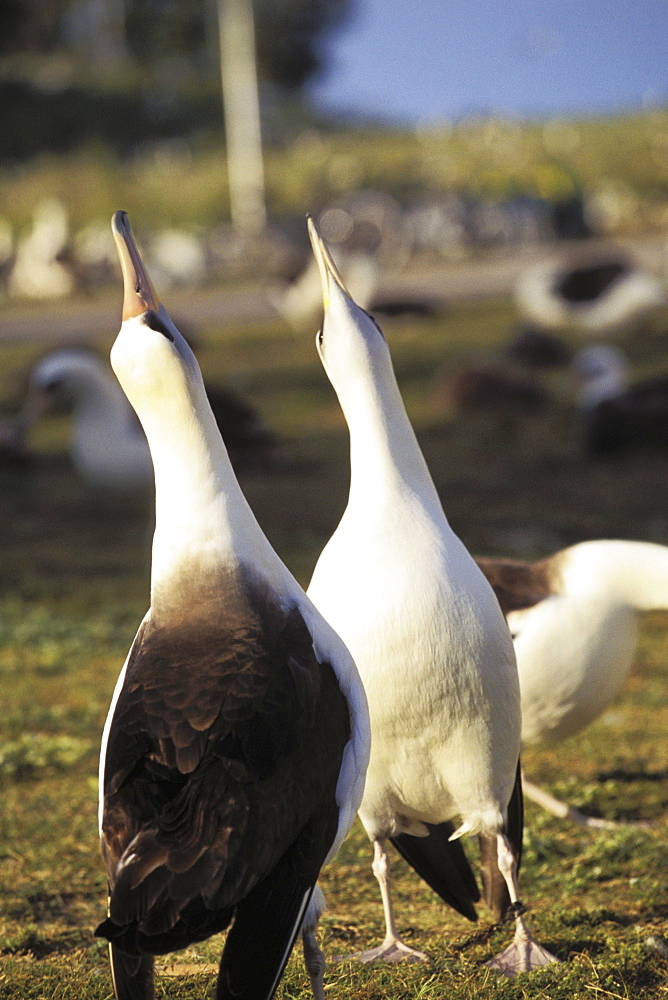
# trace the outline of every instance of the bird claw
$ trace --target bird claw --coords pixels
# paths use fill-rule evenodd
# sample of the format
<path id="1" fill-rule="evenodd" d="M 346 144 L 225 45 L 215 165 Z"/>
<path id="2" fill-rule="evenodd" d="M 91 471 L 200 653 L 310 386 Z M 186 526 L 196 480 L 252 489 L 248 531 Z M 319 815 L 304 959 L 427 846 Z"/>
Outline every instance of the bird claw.
<path id="1" fill-rule="evenodd" d="M 398 938 L 383 943 L 375 948 L 345 956 L 341 956 L 337 961 L 350 960 L 367 964 L 378 961 L 390 963 L 397 963 L 402 961 L 415 962 L 429 962 L 428 956 L 424 953 L 410 947 Z"/>
<path id="2" fill-rule="evenodd" d="M 529 972 L 537 968 L 551 964 L 559 961 L 554 955 L 533 940 L 521 940 L 515 939 L 510 946 L 489 961 L 484 963 L 490 968 L 499 973 L 512 978 L 523 972 Z"/>

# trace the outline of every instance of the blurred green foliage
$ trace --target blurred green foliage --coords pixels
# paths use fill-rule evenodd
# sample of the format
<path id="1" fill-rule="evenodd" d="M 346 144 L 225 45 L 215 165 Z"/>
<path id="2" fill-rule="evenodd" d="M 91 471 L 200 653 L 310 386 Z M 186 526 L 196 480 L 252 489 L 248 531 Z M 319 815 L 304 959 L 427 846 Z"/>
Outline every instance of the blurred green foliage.
<path id="1" fill-rule="evenodd" d="M 469 121 L 455 127 L 419 132 L 366 128 L 338 130 L 304 127 L 291 143 L 266 149 L 265 168 L 269 213 L 274 218 L 304 214 L 363 187 L 389 192 L 405 205 L 454 193 L 464 197 L 495 200 L 523 195 L 558 202 L 584 193 L 611 232 L 643 232 L 668 226 L 668 111 L 654 111 L 632 116 L 607 119 L 523 123 L 505 120 Z M 109 144 L 101 133 L 98 142 L 60 156 L 44 153 L 23 164 L 0 166 L 0 198 L 5 216 L 15 225 L 26 226 L 38 199 L 54 195 L 63 200 L 75 225 L 106 217 L 121 204 L 139 225 L 211 226 L 230 218 L 224 147 L 203 133 L 198 138 L 129 143 L 141 131 L 142 111 L 138 103 L 134 123 L 126 109 L 104 125 L 115 136 Z M 194 121 L 206 119 L 208 105 L 193 103 L 190 112 Z"/>

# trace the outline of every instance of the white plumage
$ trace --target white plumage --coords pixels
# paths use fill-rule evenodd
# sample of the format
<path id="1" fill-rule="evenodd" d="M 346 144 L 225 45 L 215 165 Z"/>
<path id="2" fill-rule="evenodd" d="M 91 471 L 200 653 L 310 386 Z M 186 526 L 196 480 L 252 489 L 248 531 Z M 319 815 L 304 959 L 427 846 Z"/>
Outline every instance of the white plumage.
<path id="1" fill-rule="evenodd" d="M 519 686 L 511 638 L 494 594 L 468 552 L 450 528 L 403 405 L 394 375 L 388 346 L 378 325 L 350 297 L 311 219 L 310 234 L 322 279 L 325 319 L 317 344 L 321 359 L 337 394 L 350 429 L 351 479 L 349 500 L 341 522 L 319 558 L 308 593 L 352 651 L 367 692 L 371 717 L 372 751 L 360 816 L 374 847 L 374 868 L 383 896 L 387 933 L 383 945 L 360 956 L 365 960 L 423 957 L 401 942 L 394 923 L 389 886 L 389 861 L 383 844 L 388 837 L 447 901 L 475 920 L 475 882 L 457 839 L 463 832 L 481 836 L 487 897 L 498 913 L 505 911 L 509 896 L 516 910 L 516 941 L 491 964 L 510 975 L 553 959 L 531 939 L 519 910 L 514 856 L 521 842 L 521 796 L 518 773 L 520 734 Z M 512 801 L 511 840 L 506 834 Z"/>
<path id="2" fill-rule="evenodd" d="M 480 559 L 480 565 L 494 587 L 507 618 L 514 640 L 521 690 L 523 742 L 555 744 L 581 731 L 599 716 L 619 694 L 631 668 L 636 648 L 639 620 L 643 612 L 668 608 L 668 547 L 652 543 L 621 540 L 593 540 L 574 545 L 536 563 L 519 563 L 506 560 Z M 551 811 L 591 827 L 615 825 L 607 821 L 585 816 L 525 781 L 525 794 Z"/>
<path id="3" fill-rule="evenodd" d="M 141 427 L 116 379 L 101 358 L 89 351 L 71 348 L 55 351 L 47 355 L 36 364 L 30 375 L 27 402 L 23 412 L 29 414 L 28 422 L 33 423 L 55 398 L 66 397 L 72 401 L 73 409 L 70 453 L 74 467 L 81 477 L 91 485 L 119 489 L 149 488 L 153 480 L 153 470 L 150 451 Z"/>
<path id="4" fill-rule="evenodd" d="M 152 999 L 153 956 L 197 942 L 230 925 L 216 988 L 218 1000 L 270 1000 L 301 925 L 305 958 L 317 1000 L 324 1000 L 322 977 L 324 963 L 313 932 L 324 901 L 315 883 L 320 866 L 335 855 L 360 804 L 369 750 L 369 722 L 364 691 L 351 655 L 270 546 L 243 496 L 210 407 L 196 358 L 154 293 L 131 234 L 125 213 L 114 215 L 113 228 L 124 275 L 124 321 L 112 350 L 112 365 L 145 430 L 155 468 L 156 518 L 151 571 L 151 606 L 140 627 L 115 690 L 103 737 L 100 761 L 100 835 L 110 888 L 109 914 L 97 933 L 109 939 L 117 1000 Z"/>
<path id="5" fill-rule="evenodd" d="M 525 271 L 516 288 L 516 299 L 519 307 L 526 317 L 543 329 L 552 330 L 571 328 L 582 334 L 594 337 L 606 337 L 633 330 L 655 310 L 668 304 L 668 293 L 665 283 L 644 269 L 628 261 L 617 252 L 595 257 L 588 255 L 570 260 L 556 259 L 541 261 Z"/>

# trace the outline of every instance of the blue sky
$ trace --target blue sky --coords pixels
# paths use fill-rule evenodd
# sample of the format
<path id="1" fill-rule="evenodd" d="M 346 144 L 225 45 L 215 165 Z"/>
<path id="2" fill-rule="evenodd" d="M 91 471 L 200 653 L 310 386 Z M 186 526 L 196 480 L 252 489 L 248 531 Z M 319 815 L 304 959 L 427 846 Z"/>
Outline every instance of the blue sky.
<path id="1" fill-rule="evenodd" d="M 668 0 L 483 0 L 351 0 L 350 22 L 330 36 L 329 70 L 310 90 L 320 108 L 373 117 L 399 123 L 447 120 L 482 112 L 531 117 L 612 112 L 668 103 Z"/>

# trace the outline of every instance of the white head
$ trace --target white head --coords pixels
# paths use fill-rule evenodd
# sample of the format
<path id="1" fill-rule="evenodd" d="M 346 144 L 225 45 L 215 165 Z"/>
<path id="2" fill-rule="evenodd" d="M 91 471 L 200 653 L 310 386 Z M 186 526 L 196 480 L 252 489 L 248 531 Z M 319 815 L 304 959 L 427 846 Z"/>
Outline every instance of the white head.
<path id="1" fill-rule="evenodd" d="M 201 407 L 203 414 L 209 409 L 199 367 L 192 351 L 160 302 L 143 263 L 124 212 L 115 212 L 112 221 L 112 229 L 120 259 L 124 283 L 124 298 L 121 329 L 111 351 L 112 367 L 124 391 L 143 423 L 151 445 L 150 429 L 156 419 L 167 434 L 167 424 L 182 417 L 184 399 L 190 400 L 192 408 Z"/>
<path id="2" fill-rule="evenodd" d="M 192 580 L 194 567 L 219 565 L 227 559 L 234 559 L 235 533 L 258 529 L 239 487 L 205 393 L 202 377 L 195 356 L 159 301 L 140 256 L 124 212 L 115 213 L 111 224 L 124 275 L 123 323 L 111 352 L 112 366 L 145 431 L 154 465 L 156 493 L 156 529 L 154 538 L 152 572 L 153 605 L 160 580 L 173 579 L 177 572 Z"/>
<path id="3" fill-rule="evenodd" d="M 588 599 L 593 596 L 602 599 L 624 604 L 637 611 L 668 610 L 668 546 L 642 541 L 618 540 L 593 540 L 577 544 L 564 552 L 565 557 L 562 567 L 564 589 L 571 595 L 581 594 Z"/>
<path id="4" fill-rule="evenodd" d="M 62 399 L 72 402 L 76 411 L 112 404 L 120 399 L 123 407 L 127 406 L 110 371 L 102 359 L 89 350 L 70 348 L 51 352 L 40 359 L 30 373 L 27 395 L 21 417 L 22 424 L 26 429 Z"/>
<path id="5" fill-rule="evenodd" d="M 573 360 L 572 369 L 581 386 L 579 405 L 586 409 L 596 406 L 601 401 L 618 396 L 629 387 L 629 364 L 623 352 L 613 345 L 600 344 L 579 351 Z"/>
<path id="6" fill-rule="evenodd" d="M 345 411 L 348 398 L 360 385 L 368 385 L 370 371 L 375 379 L 391 383 L 395 381 L 389 349 L 385 338 L 378 324 L 369 313 L 356 303 L 348 291 L 328 247 L 320 235 L 312 217 L 307 216 L 308 229 L 321 280 L 324 310 L 323 324 L 316 340 L 319 356 Z"/>
<path id="7" fill-rule="evenodd" d="M 362 494 L 382 479 L 399 480 L 437 503 L 435 489 L 405 410 L 394 372 L 388 344 L 377 322 L 352 299 L 344 284 L 327 246 L 319 234 L 313 219 L 308 216 L 309 235 L 320 272 L 324 309 L 323 325 L 317 336 L 317 349 L 326 372 L 336 392 L 349 427 L 351 439 L 351 497 L 358 483 Z"/>

